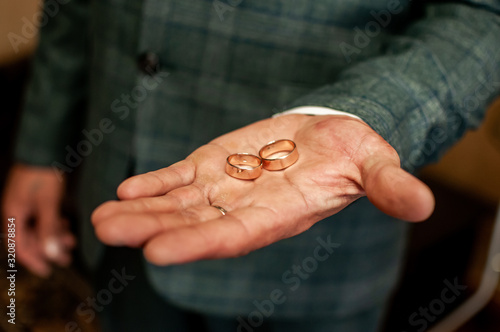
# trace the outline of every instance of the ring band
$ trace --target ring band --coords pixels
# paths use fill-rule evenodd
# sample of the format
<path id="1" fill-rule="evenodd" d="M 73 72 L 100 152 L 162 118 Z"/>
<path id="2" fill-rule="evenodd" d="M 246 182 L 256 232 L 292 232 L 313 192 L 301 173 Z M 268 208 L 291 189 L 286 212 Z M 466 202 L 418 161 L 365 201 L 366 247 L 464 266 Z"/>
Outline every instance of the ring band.
<path id="1" fill-rule="evenodd" d="M 217 209 L 221 212 L 223 216 L 225 216 L 227 212 L 227 210 L 225 210 L 225 209 L 221 207 L 216 205 L 213 205 L 211 206 Z"/>
<path id="2" fill-rule="evenodd" d="M 262 159 L 252 154 L 244 153 L 231 154 L 227 159 L 226 168 L 226 173 L 231 176 L 238 179 L 247 180 L 252 180 L 259 177 L 262 173 Z"/>
<path id="3" fill-rule="evenodd" d="M 263 165 L 264 168 L 271 171 L 282 170 L 287 168 L 292 165 L 297 161 L 299 156 L 297 151 L 296 144 L 291 140 L 287 139 L 283 139 L 270 142 L 260 149 L 259 154 L 262 159 Z"/>

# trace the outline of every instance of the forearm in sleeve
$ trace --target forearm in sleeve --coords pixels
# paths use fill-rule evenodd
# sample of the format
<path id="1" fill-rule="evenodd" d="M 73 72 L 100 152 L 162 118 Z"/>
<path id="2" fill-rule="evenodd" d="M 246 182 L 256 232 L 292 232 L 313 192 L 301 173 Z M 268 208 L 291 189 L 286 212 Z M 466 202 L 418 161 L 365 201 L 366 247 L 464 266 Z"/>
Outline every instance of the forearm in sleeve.
<path id="1" fill-rule="evenodd" d="M 342 72 L 335 83 L 321 88 L 293 103 L 288 107 L 315 106 L 327 107 L 354 114 L 360 117 L 382 136 L 398 151 L 404 168 L 411 171 L 431 161 L 435 160 L 469 128 L 474 128 L 480 124 L 488 105 L 500 90 L 500 1 L 470 1 L 464 2 L 426 3 L 424 17 L 410 25 L 403 34 L 389 36 L 384 55 L 351 66 Z"/>

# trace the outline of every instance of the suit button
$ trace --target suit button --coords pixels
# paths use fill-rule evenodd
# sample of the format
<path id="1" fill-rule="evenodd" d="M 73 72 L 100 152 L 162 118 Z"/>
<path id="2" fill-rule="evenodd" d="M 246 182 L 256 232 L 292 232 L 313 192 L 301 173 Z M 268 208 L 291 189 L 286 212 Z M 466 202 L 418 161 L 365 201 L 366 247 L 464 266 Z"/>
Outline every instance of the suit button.
<path id="1" fill-rule="evenodd" d="M 152 76 L 159 72 L 160 70 L 160 62 L 159 58 L 157 54 L 152 52 L 145 52 L 138 56 L 138 66 L 141 71 L 145 74 Z"/>

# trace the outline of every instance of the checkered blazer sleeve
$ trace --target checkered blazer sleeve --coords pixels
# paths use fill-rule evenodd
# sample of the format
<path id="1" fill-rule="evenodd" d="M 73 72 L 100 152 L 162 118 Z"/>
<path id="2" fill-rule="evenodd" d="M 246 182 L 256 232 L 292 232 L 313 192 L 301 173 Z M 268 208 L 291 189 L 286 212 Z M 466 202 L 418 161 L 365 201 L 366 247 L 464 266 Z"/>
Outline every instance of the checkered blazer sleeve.
<path id="1" fill-rule="evenodd" d="M 492 1 L 428 2 L 422 7 L 424 15 L 403 32 L 391 34 L 387 39 L 384 55 L 350 66 L 340 74 L 335 83 L 321 88 L 295 101 L 287 107 L 314 106 L 328 107 L 358 115 L 380 134 L 398 151 L 404 168 L 412 171 L 425 164 L 435 160 L 469 128 L 478 127 L 488 106 L 500 90 L 500 1 Z M 343 45 L 347 63 L 351 55 L 362 51 L 362 36 L 357 43 Z"/>

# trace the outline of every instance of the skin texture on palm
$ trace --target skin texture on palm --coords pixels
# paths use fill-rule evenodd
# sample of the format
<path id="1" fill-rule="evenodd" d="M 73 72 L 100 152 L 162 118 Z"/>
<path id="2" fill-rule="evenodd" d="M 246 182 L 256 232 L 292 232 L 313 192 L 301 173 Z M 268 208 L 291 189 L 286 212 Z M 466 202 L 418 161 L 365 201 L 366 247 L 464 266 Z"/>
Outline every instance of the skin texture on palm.
<path id="1" fill-rule="evenodd" d="M 105 202 L 93 212 L 92 219 L 97 236 L 106 244 L 120 246 L 143 247 L 145 256 L 150 262 L 160 265 L 177 264 L 206 259 L 237 257 L 280 240 L 304 232 L 317 222 L 340 211 L 355 200 L 366 195 L 374 205 L 387 214 L 407 221 L 422 221 L 433 212 L 434 199 L 430 189 L 418 179 L 401 169 L 397 153 L 386 141 L 362 121 L 343 116 L 287 115 L 260 121 L 222 136 L 199 148 L 184 160 L 169 167 L 127 179 L 118 188 L 119 201 Z M 227 175 L 224 170 L 227 156 L 239 152 L 257 153 L 262 146 L 273 139 L 292 139 L 297 145 L 299 160 L 288 169 L 281 171 L 264 171 L 260 177 L 252 181 L 238 180 Z M 221 206 L 229 212 L 224 216 L 211 204 Z"/>

